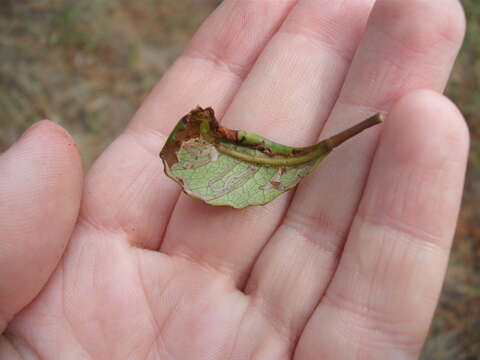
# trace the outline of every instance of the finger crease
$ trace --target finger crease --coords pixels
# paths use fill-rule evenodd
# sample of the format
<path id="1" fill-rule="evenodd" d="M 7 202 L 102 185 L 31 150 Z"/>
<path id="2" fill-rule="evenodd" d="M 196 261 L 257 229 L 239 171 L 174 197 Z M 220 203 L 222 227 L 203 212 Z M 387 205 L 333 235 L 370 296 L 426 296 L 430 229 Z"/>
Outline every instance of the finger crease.
<path id="1" fill-rule="evenodd" d="M 286 321 L 282 316 L 276 316 L 274 312 L 273 312 L 268 309 L 275 309 L 275 305 L 270 303 L 266 297 L 259 296 L 257 297 L 252 297 L 250 303 L 253 309 L 251 310 L 253 311 L 257 310 L 258 314 L 259 312 L 265 320 L 280 338 L 284 340 L 288 345 L 289 353 L 293 353 L 298 338 L 298 334 L 293 330 L 293 326 Z"/>
<path id="2" fill-rule="evenodd" d="M 360 221 L 360 228 L 364 225 L 379 228 L 387 228 L 388 230 L 396 233 L 395 239 L 398 239 L 406 241 L 418 247 L 423 248 L 432 252 L 439 252 L 444 253 L 449 251 L 450 247 L 449 242 L 442 236 L 433 234 L 418 227 L 404 222 L 386 215 L 375 216 L 366 214 L 359 211 L 356 216 L 356 221 Z"/>
<path id="3" fill-rule="evenodd" d="M 190 50 L 182 54 L 181 58 L 184 58 L 198 61 L 205 62 L 212 65 L 221 72 L 231 75 L 235 78 L 240 82 L 244 80 L 251 66 L 250 64 L 246 65 L 235 64 L 235 63 L 226 61 L 221 57 L 212 52 L 201 52 L 197 50 Z"/>
<path id="4" fill-rule="evenodd" d="M 335 45 L 335 41 L 325 39 L 325 36 L 321 36 L 315 31 L 307 28 L 303 28 L 300 30 L 283 29 L 279 30 L 278 34 L 284 34 L 291 37 L 296 37 L 304 39 L 313 44 L 322 50 L 328 51 L 332 55 L 341 60 L 347 65 L 351 63 L 354 55 L 354 51 L 343 49 Z"/>
<path id="5" fill-rule="evenodd" d="M 176 250 L 174 254 L 169 254 L 172 256 L 180 260 L 183 260 L 188 262 L 199 267 L 209 273 L 213 274 L 218 275 L 226 280 L 231 283 L 233 288 L 236 288 L 232 274 L 232 270 L 230 267 L 220 264 L 214 265 L 211 261 L 204 259 L 200 256 L 196 256 L 183 251 Z"/>
<path id="6" fill-rule="evenodd" d="M 311 216 L 290 211 L 288 215 L 282 224 L 282 226 L 292 230 L 304 240 L 311 244 L 315 248 L 327 254 L 333 258 L 338 259 L 342 250 L 342 246 L 349 232 L 349 228 L 337 225 L 326 216 L 321 215 Z"/>

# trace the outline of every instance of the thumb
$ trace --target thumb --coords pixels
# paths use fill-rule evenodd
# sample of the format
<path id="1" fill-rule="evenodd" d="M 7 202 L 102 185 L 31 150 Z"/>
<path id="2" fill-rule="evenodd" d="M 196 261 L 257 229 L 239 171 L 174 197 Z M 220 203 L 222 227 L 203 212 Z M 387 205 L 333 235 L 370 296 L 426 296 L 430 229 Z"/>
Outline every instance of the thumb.
<path id="1" fill-rule="evenodd" d="M 82 181 L 81 160 L 72 138 L 59 126 L 49 121 L 41 121 L 32 126 L 11 148 L 0 156 L 0 334 L 4 331 L 8 322 L 40 292 L 57 265 L 62 255 L 77 219 L 81 197 Z"/>

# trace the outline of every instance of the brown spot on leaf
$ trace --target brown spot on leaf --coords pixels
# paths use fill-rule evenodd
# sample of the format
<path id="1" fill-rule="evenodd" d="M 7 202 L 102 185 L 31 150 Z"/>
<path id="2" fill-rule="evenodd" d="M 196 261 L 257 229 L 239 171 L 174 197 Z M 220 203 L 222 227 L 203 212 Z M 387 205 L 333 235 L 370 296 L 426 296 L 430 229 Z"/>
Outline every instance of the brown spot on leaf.
<path id="1" fill-rule="evenodd" d="M 237 143 L 237 130 L 229 129 L 221 126 L 217 120 L 214 111 L 211 107 L 204 109 L 198 106 L 180 120 L 170 138 L 174 139 L 173 141 L 167 142 L 160 153 L 160 156 L 170 167 L 178 161 L 176 154 L 180 149 L 183 143 L 191 139 L 200 138 L 201 134 L 200 129 L 201 124 L 206 120 L 208 121 L 210 131 L 209 132 L 212 137 L 218 140 L 223 139 L 233 143 Z"/>

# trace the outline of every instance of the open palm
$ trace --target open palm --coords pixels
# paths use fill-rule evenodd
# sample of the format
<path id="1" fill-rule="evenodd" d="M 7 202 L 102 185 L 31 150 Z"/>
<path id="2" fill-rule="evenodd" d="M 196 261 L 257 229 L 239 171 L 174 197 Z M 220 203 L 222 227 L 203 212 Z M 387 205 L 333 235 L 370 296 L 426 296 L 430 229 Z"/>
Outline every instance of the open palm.
<path id="1" fill-rule="evenodd" d="M 468 144 L 468 132 L 459 112 L 442 94 L 464 33 L 463 13 L 457 0 L 225 0 L 197 33 L 191 44 L 160 82 L 123 133 L 100 157 L 82 183 L 79 157 L 68 134 L 50 122 L 39 122 L 0 158 L 0 348 L 0 359 L 233 359 L 415 359 L 422 348 L 443 280 L 460 201 Z M 173 124 L 196 105 L 213 106 L 225 126 L 248 130 L 289 145 L 305 145 L 338 132 L 378 111 L 388 114 L 385 124 L 362 134 L 333 152 L 297 189 L 265 206 L 239 210 L 209 207 L 180 193 L 179 187 L 165 176 L 158 154 Z"/>

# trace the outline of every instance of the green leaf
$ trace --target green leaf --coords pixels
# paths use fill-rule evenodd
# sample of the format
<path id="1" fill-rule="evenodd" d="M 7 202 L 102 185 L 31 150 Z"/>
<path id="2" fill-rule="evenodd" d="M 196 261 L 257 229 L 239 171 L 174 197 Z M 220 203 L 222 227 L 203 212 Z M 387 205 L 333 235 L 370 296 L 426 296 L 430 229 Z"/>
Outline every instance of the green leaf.
<path id="1" fill-rule="evenodd" d="M 210 108 L 204 109 L 197 107 L 179 121 L 167 140 L 160 154 L 164 164 L 165 172 L 169 177 L 181 185 L 185 193 L 194 198 L 200 199 L 213 206 L 230 206 L 236 208 L 266 204 L 295 186 L 316 167 L 331 150 L 356 134 L 382 121 L 382 117 L 378 114 L 353 127 L 315 145 L 304 147 L 289 147 L 241 130 L 233 130 L 222 127 L 215 118 L 214 111 Z"/>

